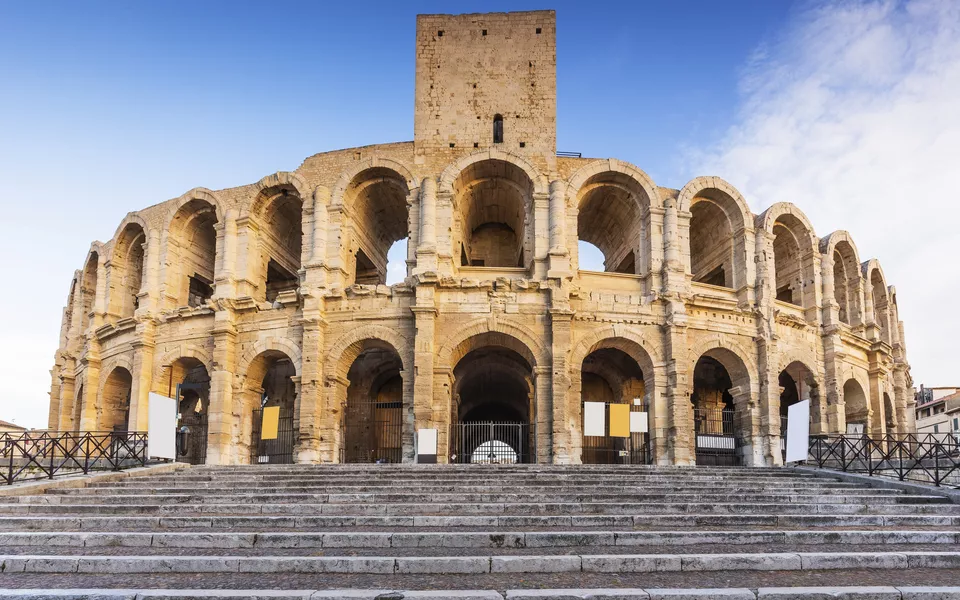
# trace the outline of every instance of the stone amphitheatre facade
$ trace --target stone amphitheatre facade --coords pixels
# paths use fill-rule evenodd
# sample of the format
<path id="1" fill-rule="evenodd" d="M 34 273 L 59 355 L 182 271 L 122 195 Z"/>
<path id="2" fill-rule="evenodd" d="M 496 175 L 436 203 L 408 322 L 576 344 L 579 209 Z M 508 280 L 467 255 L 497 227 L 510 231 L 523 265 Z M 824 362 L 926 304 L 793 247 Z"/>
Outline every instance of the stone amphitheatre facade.
<path id="1" fill-rule="evenodd" d="M 414 140 L 316 154 L 293 171 L 270 174 L 250 185 L 217 191 L 201 188 L 127 215 L 109 242 L 94 242 L 71 283 L 52 378 L 49 428 L 61 430 L 146 430 L 149 392 L 178 397 L 183 422 L 193 433 L 185 458 L 215 464 L 272 461 L 285 443 L 290 462 L 413 461 L 419 429 L 437 429 L 439 462 L 472 460 L 487 422 L 508 424 L 501 440 L 523 461 L 692 463 L 716 460 L 752 465 L 781 463 L 781 430 L 787 404 L 810 399 L 812 433 L 842 432 L 856 422 L 872 434 L 913 430 L 911 382 L 895 293 L 875 259 L 862 261 L 851 236 L 842 230 L 820 237 L 798 207 L 779 203 L 754 216 L 736 187 L 716 176 L 697 177 L 677 189 L 657 186 L 640 168 L 616 159 L 593 159 L 557 153 L 555 14 L 544 11 L 473 15 L 422 15 L 417 19 Z M 648 432 L 623 437 L 583 436 L 583 401 L 623 404 L 648 415 Z M 386 286 L 387 251 L 406 238 L 405 281 Z M 578 242 L 596 245 L 605 258 L 605 272 L 578 270 Z M 280 440 L 260 440 L 262 407 L 280 406 Z"/>

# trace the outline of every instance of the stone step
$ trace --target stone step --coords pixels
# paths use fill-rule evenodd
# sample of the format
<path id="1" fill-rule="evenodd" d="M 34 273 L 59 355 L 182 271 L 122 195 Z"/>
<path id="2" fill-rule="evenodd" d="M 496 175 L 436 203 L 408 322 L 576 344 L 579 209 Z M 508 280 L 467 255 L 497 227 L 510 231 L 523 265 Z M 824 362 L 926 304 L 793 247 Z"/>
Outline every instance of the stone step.
<path id="1" fill-rule="evenodd" d="M 440 484 L 436 482 L 375 484 L 357 482 L 353 485 L 309 484 L 299 480 L 280 482 L 236 482 L 228 484 L 220 481 L 191 482 L 187 483 L 174 481 L 161 485 L 155 482 L 124 481 L 94 484 L 81 488 L 53 489 L 50 493 L 93 493 L 97 490 L 108 490 L 112 493 L 135 493 L 139 490 L 154 490 L 158 493 L 188 489 L 205 490 L 276 489 L 311 492 L 318 491 L 352 493 L 368 491 L 410 490 L 421 491 L 442 491 L 495 492 L 507 490 L 548 491 L 600 490 L 619 491 L 669 491 L 677 493 L 704 490 L 705 486 L 701 484 L 680 483 L 667 485 L 658 483 L 645 484 L 627 483 L 612 485 L 606 482 L 593 483 L 575 482 L 565 482 L 549 485 L 542 482 L 507 484 L 486 482 L 468 485 L 458 483 Z M 874 489 L 849 484 L 835 483 L 815 484 L 801 483 L 749 485 L 717 483 L 709 485 L 711 491 L 790 491 L 815 490 L 833 493 L 853 493 L 868 492 L 886 494 L 904 494 L 898 489 Z"/>
<path id="2" fill-rule="evenodd" d="M 904 552 L 787 552 L 684 554 L 600 554 L 445 556 L 237 556 L 168 556 L 0 555 L 0 568 L 4 574 L 27 573 L 236 573 L 241 572 L 266 573 L 473 574 L 581 572 L 588 573 L 640 573 L 674 571 L 761 570 L 794 571 L 798 570 L 960 568 L 960 552 L 938 551 Z"/>
<path id="3" fill-rule="evenodd" d="M 214 532 L 194 533 L 172 532 L 104 532 L 0 533 L 0 547 L 40 547 L 57 549 L 111 547 L 205 549 L 267 548 L 271 549 L 322 548 L 559 548 L 589 546 L 656 546 L 755 545 L 759 544 L 800 546 L 867 545 L 960 544 L 960 531 L 884 530 L 844 530 L 838 531 L 810 530 L 772 531 L 722 531 L 700 532 L 652 531 L 547 531 L 345 532 Z"/>
<path id="4" fill-rule="evenodd" d="M 258 531 L 264 528 L 309 531 L 320 529 L 375 528 L 497 528 L 509 529 L 521 527 L 562 528 L 596 528 L 600 527 L 637 528 L 684 528 L 723 527 L 752 528 L 756 527 L 803 528 L 873 527 L 882 528 L 960 528 L 960 516 L 912 515 L 715 515 L 694 513 L 690 514 L 634 515 L 512 515 L 470 516 L 458 515 L 436 516 L 381 516 L 373 515 L 307 516 L 236 515 L 222 516 L 54 516 L 0 516 L 0 530 L 46 531 L 175 530 L 195 530 L 242 529 Z"/>
<path id="5" fill-rule="evenodd" d="M 580 514 L 646 514 L 650 515 L 691 513 L 725 515 L 735 514 L 746 515 L 937 515 L 947 517 L 960 516 L 960 505 L 936 504 L 792 503 L 668 503 L 664 502 L 644 503 L 625 502 L 481 503 L 457 503 L 333 504 L 298 503 L 186 504 L 166 503 L 158 499 L 156 504 L 73 504 L 67 505 L 14 503 L 0 504 L 0 514 L 41 515 L 50 514 L 97 515 L 116 514 L 171 515 L 204 514 L 237 515 L 251 514 L 276 515 L 385 515 L 410 516 L 475 515 L 486 516 Z"/>
<path id="6" fill-rule="evenodd" d="M 18 502 L 24 504 L 76 505 L 121 504 L 153 505 L 158 504 L 290 504 L 353 504 L 360 503 L 381 504 L 448 503 L 593 503 L 611 502 L 634 503 L 654 502 L 663 503 L 728 503 L 732 494 L 701 493 L 697 494 L 615 493 L 502 493 L 498 494 L 436 493 L 432 494 L 402 493 L 305 494 L 299 493 L 242 493 L 238 491 L 230 494 L 183 493 L 177 494 L 86 494 L 18 496 Z M 739 493 L 734 496 L 740 503 L 831 504 L 868 504 L 872 505 L 905 504 L 948 504 L 948 500 L 942 496 L 850 494 L 779 494 L 775 493 L 757 494 Z"/>
<path id="7" fill-rule="evenodd" d="M 762 587 L 755 590 L 746 588 L 596 588 L 512 589 L 504 591 L 459 589 L 439 590 L 398 590 L 394 588 L 373 589 L 283 590 L 239 589 L 72 589 L 0 589 L 0 597 L 16 600 L 74 600 L 95 598 L 99 600 L 173 600 L 181 598 L 202 598 L 210 600 L 266 599 L 291 600 L 534 600 L 798 600 L 802 599 L 875 600 L 960 600 L 960 587 L 936 586 L 820 586 L 816 587 Z"/>

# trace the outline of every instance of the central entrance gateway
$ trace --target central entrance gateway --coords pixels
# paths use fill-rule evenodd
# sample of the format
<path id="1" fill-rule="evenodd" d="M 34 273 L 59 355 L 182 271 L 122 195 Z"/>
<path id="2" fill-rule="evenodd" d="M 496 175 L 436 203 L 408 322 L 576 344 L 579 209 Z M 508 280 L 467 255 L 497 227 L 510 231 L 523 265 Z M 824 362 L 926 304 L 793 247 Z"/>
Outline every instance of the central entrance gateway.
<path id="1" fill-rule="evenodd" d="M 455 367 L 452 409 L 451 458 L 455 463 L 497 464 L 535 463 L 536 434 L 531 424 L 535 422 L 534 385 L 532 366 L 529 361 L 516 351 L 504 346 L 492 344 L 474 349 L 462 357 Z"/>

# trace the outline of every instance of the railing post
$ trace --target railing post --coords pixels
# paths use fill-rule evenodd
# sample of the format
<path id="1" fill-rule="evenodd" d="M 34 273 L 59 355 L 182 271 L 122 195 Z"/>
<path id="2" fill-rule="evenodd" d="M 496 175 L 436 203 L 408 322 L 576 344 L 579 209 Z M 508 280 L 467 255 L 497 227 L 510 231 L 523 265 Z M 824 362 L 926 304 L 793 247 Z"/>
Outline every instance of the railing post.
<path id="1" fill-rule="evenodd" d="M 8 485 L 13 485 L 13 464 L 14 460 L 13 458 L 14 454 L 14 450 L 8 446 L 9 450 L 9 464 L 7 480 Z"/>

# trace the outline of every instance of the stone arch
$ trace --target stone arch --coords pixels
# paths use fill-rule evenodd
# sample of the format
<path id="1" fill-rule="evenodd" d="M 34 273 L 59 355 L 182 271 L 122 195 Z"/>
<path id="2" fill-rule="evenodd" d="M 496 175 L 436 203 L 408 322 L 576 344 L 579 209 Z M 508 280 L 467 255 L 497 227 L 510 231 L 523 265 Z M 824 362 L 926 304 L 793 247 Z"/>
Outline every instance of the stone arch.
<path id="1" fill-rule="evenodd" d="M 890 345 L 894 344 L 891 332 L 891 321 L 890 314 L 891 304 L 890 295 L 885 276 L 877 259 L 872 258 L 862 263 L 862 276 L 866 289 L 864 290 L 868 313 L 867 318 L 868 323 L 872 319 L 878 329 L 880 340 Z"/>
<path id="2" fill-rule="evenodd" d="M 864 424 L 864 434 L 869 435 L 871 431 L 871 420 L 872 412 L 866 390 L 869 390 L 869 385 L 865 385 L 856 376 L 845 378 L 842 389 L 845 421 L 848 425 L 852 423 Z"/>
<path id="3" fill-rule="evenodd" d="M 146 233 L 148 233 L 150 229 L 149 225 L 145 219 L 137 212 L 130 212 L 123 219 L 116 229 L 113 237 L 112 238 L 112 246 L 110 254 L 111 261 L 116 251 L 116 243 L 127 227 L 131 225 L 137 225 Z"/>
<path id="4" fill-rule="evenodd" d="M 394 172 L 405 182 L 407 190 L 411 191 L 420 188 L 417 180 L 408 168 L 403 163 L 390 158 L 374 156 L 357 163 L 341 173 L 335 185 L 330 189 L 330 208 L 338 207 L 345 204 L 345 197 L 347 189 L 357 176 L 370 169 L 381 168 Z"/>
<path id="5" fill-rule="evenodd" d="M 447 337 L 437 354 L 436 368 L 453 368 L 459 360 L 479 343 L 500 345 L 516 352 L 527 360 L 534 367 L 545 362 L 544 347 L 535 334 L 526 327 L 499 320 L 492 323 L 487 319 L 478 319 L 462 327 Z"/>
<path id="6" fill-rule="evenodd" d="M 662 205 L 659 194 L 649 177 L 634 166 L 612 159 L 595 161 L 581 168 L 570 179 L 565 193 L 568 210 L 572 205 L 577 211 L 577 239 L 592 244 L 604 254 L 606 271 L 643 275 L 650 272 L 653 250 L 650 233 L 652 229 L 650 207 Z"/>
<path id="7" fill-rule="evenodd" d="M 453 194 L 453 184 L 464 170 L 475 163 L 490 160 L 500 161 L 510 163 L 524 171 L 533 185 L 533 194 L 548 194 L 548 179 L 529 161 L 523 157 L 512 153 L 497 149 L 491 149 L 472 153 L 462 157 L 445 168 L 438 180 L 438 189 L 439 193 Z"/>
<path id="8" fill-rule="evenodd" d="M 172 201 L 164 219 L 163 227 L 163 231 L 169 231 L 173 220 L 178 211 L 185 205 L 194 200 L 200 200 L 205 202 L 214 208 L 217 221 L 222 223 L 224 218 L 224 211 L 222 202 L 216 192 L 203 187 L 197 187 L 190 190 Z"/>
<path id="9" fill-rule="evenodd" d="M 686 184 L 679 194 L 677 201 L 680 215 L 689 215 L 689 228 L 680 230 L 681 238 L 686 237 L 687 252 L 683 253 L 685 268 L 695 281 L 738 290 L 753 283 L 749 281 L 753 258 L 752 237 L 754 219 L 743 197 L 732 185 L 717 177 L 697 177 Z"/>
<path id="10" fill-rule="evenodd" d="M 258 301 L 274 302 L 281 294 L 298 290 L 300 282 L 300 272 L 302 265 L 308 257 L 304 257 L 305 240 L 310 238 L 304 230 L 306 203 L 311 199 L 310 191 L 301 176 L 295 173 L 279 172 L 262 179 L 252 187 L 254 195 L 246 215 L 252 221 L 247 226 L 251 232 L 256 232 L 255 241 L 248 238 L 248 279 L 256 283 Z"/>
<path id="11" fill-rule="evenodd" d="M 722 334 L 718 336 L 708 336 L 696 342 L 689 347 L 688 356 L 693 357 L 693 361 L 690 365 L 691 372 L 701 356 L 707 355 L 717 359 L 730 373 L 731 379 L 735 377 L 744 378 L 748 383 L 751 389 L 759 385 L 759 371 L 756 361 L 756 350 L 747 348 L 740 341 L 732 339 Z M 736 371 L 737 375 L 731 370 L 731 366 Z M 720 356 L 725 358 L 718 358 L 714 355 Z M 738 385 L 735 381 L 733 385 Z M 735 364 L 739 361 L 740 365 Z"/>
<path id="12" fill-rule="evenodd" d="M 778 370 L 778 382 L 783 385 L 782 374 L 787 374 L 793 382 L 799 386 L 795 391 L 796 401 L 810 400 L 811 428 L 811 433 L 820 433 L 824 431 L 826 423 L 825 406 L 826 401 L 821 384 L 821 379 L 817 370 L 811 368 L 809 364 L 818 364 L 809 358 L 802 352 L 795 351 L 779 357 Z M 780 395 L 781 401 L 780 413 L 782 426 L 787 413 L 786 408 L 783 404 L 783 391 Z M 785 430 L 781 430 L 781 436 L 785 435 Z"/>
<path id="13" fill-rule="evenodd" d="M 791 203 L 780 202 L 771 206 L 755 219 L 756 226 L 772 237 L 774 254 L 772 280 L 775 299 L 806 308 L 816 307 L 818 301 L 816 292 L 818 240 L 810 221 L 802 211 Z"/>
<path id="14" fill-rule="evenodd" d="M 661 358 L 657 348 L 641 335 L 631 330 L 613 325 L 608 325 L 583 335 L 571 349 L 569 353 L 569 364 L 573 367 L 580 365 L 587 356 L 595 350 L 608 347 L 622 350 L 636 361 L 644 371 L 646 377 L 654 377 L 655 371 L 662 367 Z M 654 382 L 652 378 L 647 388 L 652 391 Z"/>
<path id="15" fill-rule="evenodd" d="M 833 295 L 832 299 L 839 307 L 839 320 L 853 327 L 862 324 L 864 315 L 861 283 L 861 263 L 857 249 L 849 233 L 841 230 L 833 232 L 825 238 L 821 239 L 819 247 L 821 253 L 832 267 Z M 823 296 L 828 296 L 826 290 Z"/>
<path id="16" fill-rule="evenodd" d="M 341 251 L 348 272 L 347 283 L 378 285 L 387 283 L 388 252 L 395 243 L 411 237 L 413 193 L 418 188 L 409 171 L 401 164 L 393 160 L 371 158 L 343 174 L 334 189 L 328 212 L 342 212 L 341 216 L 327 219 L 339 224 Z M 412 248 L 408 247 L 407 258 L 413 257 Z"/>
<path id="17" fill-rule="evenodd" d="M 144 220 L 134 213 L 129 213 L 113 239 L 107 272 L 108 276 L 107 306 L 110 314 L 121 319 L 132 317 L 139 306 L 139 296 L 143 283 L 145 271 L 146 247 L 149 230 Z"/>
<path id="18" fill-rule="evenodd" d="M 366 325 L 349 331 L 341 336 L 330 346 L 324 366 L 324 373 L 326 377 L 337 377 L 345 379 L 352 364 L 364 349 L 364 343 L 372 340 L 376 340 L 383 345 L 392 349 L 399 355 L 403 365 L 402 370 L 409 369 L 408 344 L 406 338 L 393 329 L 382 325 Z"/>
<path id="19" fill-rule="evenodd" d="M 154 365 L 154 370 L 153 381 L 162 386 L 166 372 L 173 363 L 182 358 L 189 358 L 194 359 L 201 363 L 206 368 L 208 373 L 213 373 L 213 358 L 211 353 L 205 348 L 198 344 L 188 342 L 184 342 L 166 351 Z"/>
<path id="20" fill-rule="evenodd" d="M 90 315 L 96 308 L 99 271 L 99 261 L 103 251 L 101 243 L 94 243 L 89 250 L 85 260 L 80 283 L 81 298 L 78 304 L 79 315 L 78 321 L 80 328 L 79 337 L 82 339 L 90 322 Z"/>
<path id="21" fill-rule="evenodd" d="M 172 206 L 165 220 L 163 237 L 164 253 L 162 274 L 164 291 L 162 297 L 167 309 L 189 306 L 201 306 L 212 296 L 217 267 L 218 244 L 217 223 L 223 224 L 223 213 L 220 201 L 215 194 L 204 188 L 195 188 L 177 199 Z"/>
<path id="22" fill-rule="evenodd" d="M 299 346 L 290 340 L 285 338 L 272 338 L 258 340 L 248 349 L 244 352 L 238 365 L 237 375 L 241 377 L 246 377 L 246 373 L 255 359 L 260 356 L 270 351 L 283 354 L 290 359 L 294 366 L 296 375 L 299 376 L 301 372 L 301 352 Z"/>
<path id="23" fill-rule="evenodd" d="M 133 367 L 132 362 L 127 356 L 119 356 L 109 359 L 101 370 L 101 376 L 98 386 L 97 402 L 95 406 L 97 429 L 103 431 L 109 431 L 119 428 L 126 431 L 129 421 L 133 380 Z"/>
<path id="24" fill-rule="evenodd" d="M 310 188 L 302 176 L 294 172 L 285 172 L 281 171 L 264 177 L 253 185 L 252 201 L 244 215 L 259 215 L 264 212 L 266 205 L 270 203 L 271 199 L 267 192 L 273 189 L 286 189 L 295 191 L 297 195 L 303 201 L 311 197 Z"/>

